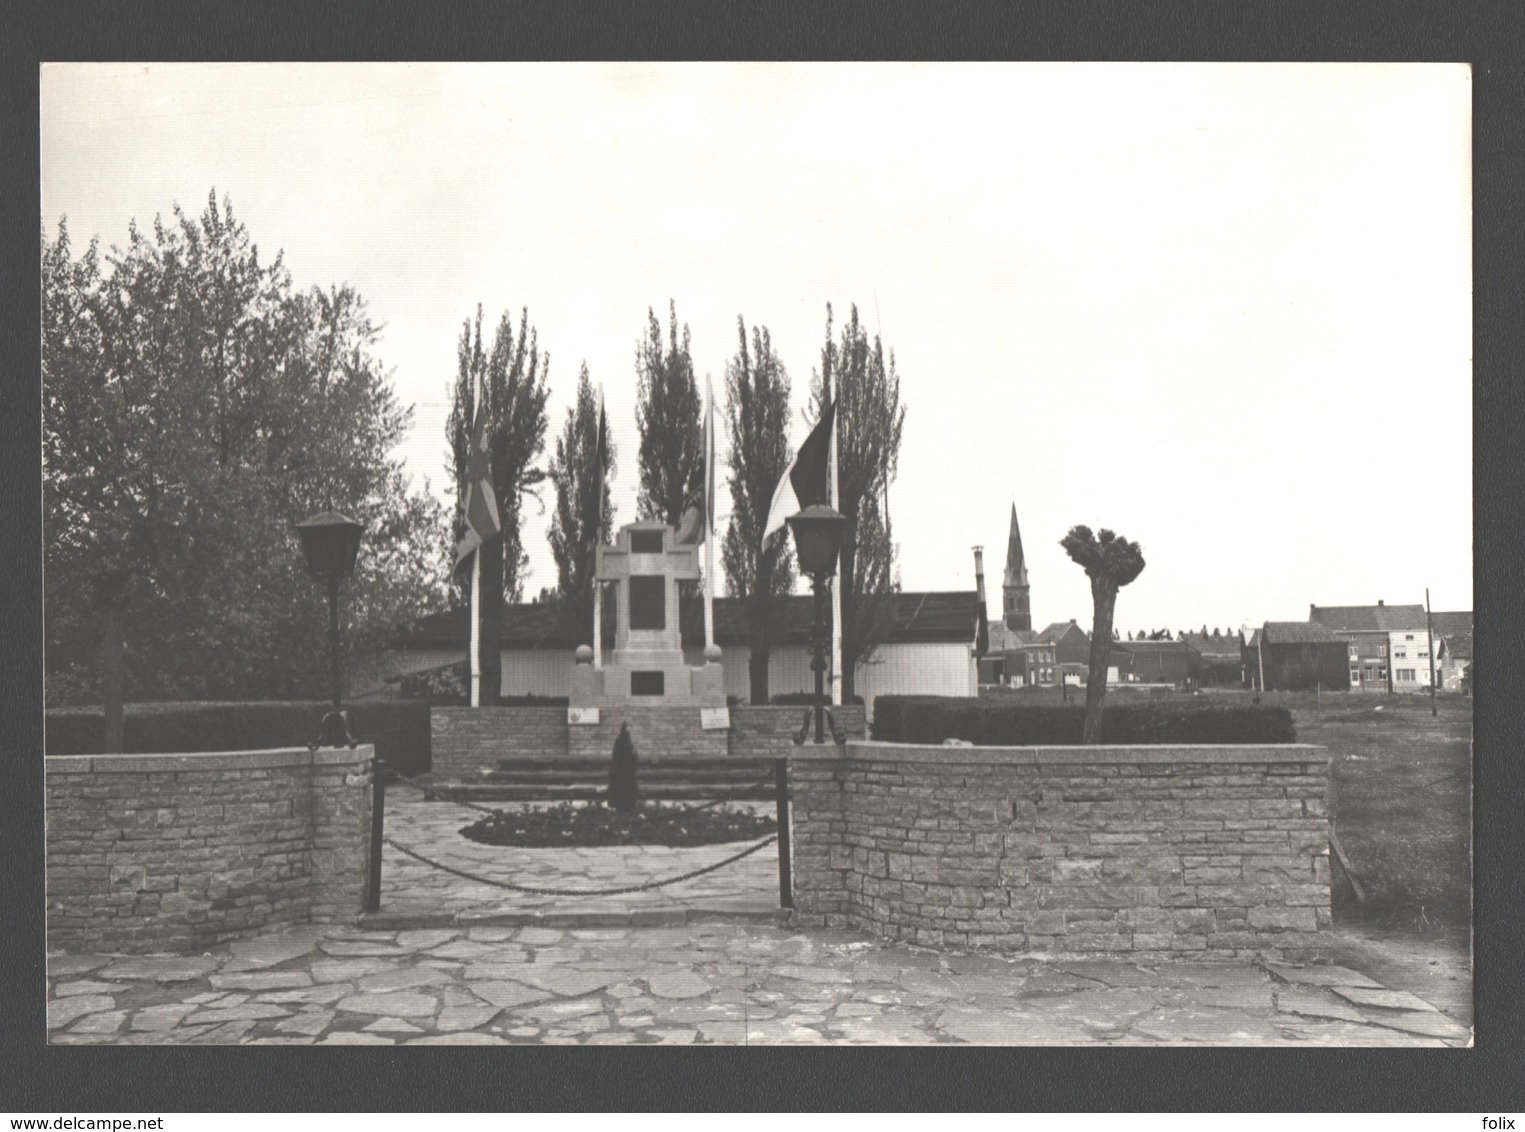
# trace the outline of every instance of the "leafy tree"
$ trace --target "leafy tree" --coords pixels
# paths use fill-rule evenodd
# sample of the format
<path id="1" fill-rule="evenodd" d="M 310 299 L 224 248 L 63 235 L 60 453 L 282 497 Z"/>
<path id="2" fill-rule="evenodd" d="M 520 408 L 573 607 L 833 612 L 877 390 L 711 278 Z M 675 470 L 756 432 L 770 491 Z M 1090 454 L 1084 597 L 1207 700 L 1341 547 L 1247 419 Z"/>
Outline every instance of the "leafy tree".
<path id="1" fill-rule="evenodd" d="M 545 472 L 535 466 L 545 447 L 548 358 L 538 350 L 535 331 L 527 325 L 527 309 L 522 311 L 517 337 L 509 313 L 503 313 L 495 331 L 490 353 L 484 351 L 482 339 L 482 311 L 479 304 L 474 320 L 466 320 L 458 344 L 458 363 L 447 430 L 457 500 L 454 529 L 457 540 L 464 535 L 468 484 L 469 450 L 478 389 L 482 389 L 488 420 L 486 431 L 494 490 L 503 532 L 482 546 L 482 704 L 496 704 L 501 684 L 501 655 L 498 647 L 505 603 L 521 601 L 528 558 L 522 546 L 522 503 L 545 478 Z M 466 581 L 458 600 L 469 601 Z"/>
<path id="2" fill-rule="evenodd" d="M 116 679 L 95 660 L 102 630 L 122 643 L 121 693 L 139 699 L 295 697 L 325 683 L 324 591 L 307 576 L 292 525 L 319 510 L 340 509 L 366 527 L 356 573 L 342 594 L 350 672 L 381 665 L 386 640 L 397 625 L 442 600 L 438 565 L 447 551 L 448 525 L 427 494 L 412 495 L 394 450 L 408 429 L 410 411 L 398 405 L 374 348 L 379 334 L 358 294 L 346 287 L 296 292 L 279 256 L 265 263 L 229 204 L 212 197 L 194 220 L 177 207 L 169 223 L 156 218 L 151 236 L 130 225 L 128 245 L 102 258 L 95 242 L 75 261 L 65 226 L 42 244 L 46 571 L 44 593 L 49 699 L 90 700 L 101 676 Z"/>
<path id="3" fill-rule="evenodd" d="M 1090 652 L 1083 744 L 1100 744 L 1103 707 L 1106 688 L 1106 663 L 1118 590 L 1135 580 L 1146 566 L 1139 546 L 1104 528 L 1094 534 L 1087 526 L 1077 525 L 1072 528 L 1060 543 L 1072 560 L 1083 567 L 1090 581 L 1094 613 Z"/>
<path id="4" fill-rule="evenodd" d="M 556 504 L 547 538 L 557 567 L 557 593 L 565 615 L 579 634 L 579 641 L 590 641 L 595 550 L 601 530 L 606 543 L 613 517 L 609 485 L 615 464 L 615 446 L 606 434 L 601 498 L 595 499 L 597 476 L 595 469 L 599 409 L 585 362 L 579 373 L 574 404 L 569 409 L 548 472 L 555 490 Z"/>
<path id="5" fill-rule="evenodd" d="M 790 387 L 787 371 L 773 349 L 767 327 L 753 327 L 750 351 L 744 320 L 738 316 L 738 353 L 727 363 L 725 416 L 729 437 L 729 483 L 733 512 L 722 543 L 722 559 L 729 595 L 746 603 L 748 618 L 750 697 L 753 704 L 769 703 L 769 664 L 773 639 L 775 597 L 792 592 L 795 574 L 788 538 L 773 538 L 762 548 L 762 533 L 775 489 L 789 463 L 788 426 Z"/>
<path id="6" fill-rule="evenodd" d="M 636 411 L 639 440 L 638 466 L 639 482 L 637 509 L 641 519 L 657 518 L 676 528 L 688 507 L 696 504 L 702 491 L 704 473 L 701 446 L 701 403 L 689 351 L 690 333 L 685 323 L 680 338 L 674 303 L 670 303 L 669 340 L 664 350 L 660 324 L 649 307 L 647 336 L 638 343 L 636 359 L 638 397 Z"/>
<path id="7" fill-rule="evenodd" d="M 821 368 L 813 380 L 813 406 L 816 420 L 830 398 L 837 397 L 839 508 L 846 518 L 840 566 L 842 622 L 842 691 L 844 702 L 855 693 L 855 668 L 871 660 L 876 647 L 885 640 L 894 623 L 896 582 L 893 567 L 895 554 L 887 508 L 887 488 L 896 475 L 906 409 L 899 404 L 899 384 L 892 351 L 887 361 L 877 334 L 871 344 L 853 305 L 839 342 L 833 340 L 833 312 L 828 303 L 826 336 L 821 355 Z"/>

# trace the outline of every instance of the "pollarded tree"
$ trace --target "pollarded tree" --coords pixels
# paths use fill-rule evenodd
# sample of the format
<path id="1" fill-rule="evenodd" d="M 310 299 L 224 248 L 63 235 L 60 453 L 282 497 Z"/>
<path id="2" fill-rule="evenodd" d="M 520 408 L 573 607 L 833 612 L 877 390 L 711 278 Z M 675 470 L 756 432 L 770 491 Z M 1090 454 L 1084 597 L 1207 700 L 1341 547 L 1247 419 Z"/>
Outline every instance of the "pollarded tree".
<path id="1" fill-rule="evenodd" d="M 615 447 L 605 428 L 605 444 L 600 461 L 598 454 L 599 408 L 585 362 L 579 372 L 574 405 L 569 407 L 561 435 L 557 438 L 548 476 L 555 488 L 555 508 L 547 538 L 557 569 L 556 597 L 581 642 L 590 641 L 595 549 L 601 534 L 607 544 L 613 517 L 609 484 L 615 465 Z"/>
<path id="2" fill-rule="evenodd" d="M 1107 669 L 1106 662 L 1112 635 L 1112 626 L 1118 590 L 1135 580 L 1146 566 L 1139 545 L 1118 536 L 1106 528 L 1094 533 L 1087 526 L 1077 525 L 1072 528 L 1060 543 L 1072 560 L 1083 567 L 1089 579 L 1093 600 L 1093 615 L 1083 740 L 1084 744 L 1100 744 Z"/>
<path id="3" fill-rule="evenodd" d="M 895 618 L 894 547 L 891 540 L 886 501 L 888 486 L 895 478 L 906 410 L 899 402 L 899 385 L 892 351 L 887 359 L 877 334 L 871 344 L 853 305 L 848 323 L 842 328 L 840 344 L 833 340 L 832 308 L 828 303 L 826 337 L 813 386 L 813 406 L 817 418 L 828 399 L 837 398 L 839 508 L 846 518 L 839 571 L 842 580 L 842 690 L 844 702 L 854 694 L 856 667 L 870 661 L 877 646 L 887 638 Z M 872 501 L 871 521 L 864 521 L 865 501 Z M 860 553 L 871 560 L 864 569 L 858 566 Z"/>
<path id="4" fill-rule="evenodd" d="M 464 323 L 458 345 L 458 366 L 447 429 L 457 500 L 454 531 L 458 540 L 465 532 L 470 437 L 475 417 L 477 390 L 482 389 L 487 415 L 487 437 L 494 492 L 502 528 L 501 536 L 488 540 L 479 550 L 482 557 L 481 618 L 483 705 L 496 704 L 501 682 L 501 655 L 498 647 L 505 603 L 521 600 L 528 557 L 522 546 L 522 504 L 545 479 L 545 472 L 536 466 L 545 444 L 548 357 L 538 350 L 535 331 L 527 325 L 527 309 L 522 310 L 517 337 L 508 312 L 504 312 L 495 331 L 490 353 L 484 351 L 482 339 L 482 311 L 479 304 L 475 318 Z"/>
<path id="5" fill-rule="evenodd" d="M 639 439 L 638 467 L 639 479 L 637 510 L 641 519 L 658 518 L 677 528 L 685 511 L 697 503 L 703 487 L 701 424 L 701 401 L 689 352 L 690 330 L 684 324 L 680 337 L 675 304 L 671 302 L 667 345 L 664 350 L 661 326 L 649 307 L 647 335 L 638 343 L 636 358 L 638 396 L 636 410 Z"/>
<path id="6" fill-rule="evenodd" d="M 769 702 L 769 664 L 773 640 L 775 598 L 793 591 L 794 571 L 789 539 L 769 538 L 766 548 L 760 545 L 773 493 L 789 463 L 788 426 L 790 387 L 787 371 L 773 349 L 767 327 L 753 327 L 750 351 L 744 319 L 738 317 L 738 353 L 727 363 L 725 416 L 729 437 L 729 484 L 733 511 L 722 544 L 723 567 L 730 597 L 745 601 L 748 615 L 750 697 L 753 705 Z"/>

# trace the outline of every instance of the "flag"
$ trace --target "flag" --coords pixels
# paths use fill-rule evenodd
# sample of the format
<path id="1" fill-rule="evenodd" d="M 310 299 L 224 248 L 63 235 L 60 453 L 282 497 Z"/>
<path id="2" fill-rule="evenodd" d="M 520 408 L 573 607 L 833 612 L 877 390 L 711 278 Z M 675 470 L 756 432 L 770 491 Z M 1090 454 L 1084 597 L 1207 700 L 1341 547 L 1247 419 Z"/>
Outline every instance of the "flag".
<path id="1" fill-rule="evenodd" d="M 697 504 L 688 508 L 682 516 L 676 541 L 678 545 L 695 545 L 703 542 L 713 534 L 715 513 L 714 498 L 715 470 L 715 445 L 713 399 L 707 380 L 707 396 L 701 436 L 701 457 L 703 464 L 703 476 L 700 499 Z"/>
<path id="2" fill-rule="evenodd" d="M 802 444 L 778 484 L 770 508 L 763 535 L 763 543 L 776 531 L 784 528 L 788 517 L 813 504 L 830 504 L 830 492 L 828 479 L 829 453 L 835 414 L 835 401 L 826 405 L 819 421 Z"/>
<path id="3" fill-rule="evenodd" d="M 604 463 L 608 458 L 608 423 L 604 415 L 604 386 L 598 386 L 598 432 L 593 440 L 593 547 L 604 546 Z"/>
<path id="4" fill-rule="evenodd" d="M 501 524 L 492 481 L 486 432 L 487 418 L 485 407 L 479 401 L 468 458 L 468 495 L 466 509 L 467 530 L 456 549 L 456 568 L 460 568 L 464 561 L 485 542 L 501 532 Z"/>

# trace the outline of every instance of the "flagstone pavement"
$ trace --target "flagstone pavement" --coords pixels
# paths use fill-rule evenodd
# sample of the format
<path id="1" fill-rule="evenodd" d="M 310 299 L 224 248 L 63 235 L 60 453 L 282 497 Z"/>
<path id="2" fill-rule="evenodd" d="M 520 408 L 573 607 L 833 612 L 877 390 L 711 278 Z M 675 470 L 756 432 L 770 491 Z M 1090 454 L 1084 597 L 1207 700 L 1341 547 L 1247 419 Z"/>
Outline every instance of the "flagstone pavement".
<path id="1" fill-rule="evenodd" d="M 48 1030 L 53 1044 L 870 1044 L 1467 1046 L 1471 1028 L 1409 992 L 1387 989 L 1348 967 L 1180 960 L 1147 965 L 1122 959 L 942 954 L 844 932 L 801 932 L 778 924 L 776 850 L 771 846 L 707 876 L 639 894 L 596 898 L 538 897 L 451 876 L 389 849 L 384 858 L 383 912 L 355 924 L 276 931 L 195 954 L 139 956 L 52 953 L 48 961 Z M 456 804 L 420 802 L 416 793 L 400 790 L 388 797 L 388 836 L 464 871 L 539 888 L 623 887 L 679 874 L 734 854 L 746 844 L 685 849 L 514 850 L 475 845 L 458 834 L 477 814 Z"/>

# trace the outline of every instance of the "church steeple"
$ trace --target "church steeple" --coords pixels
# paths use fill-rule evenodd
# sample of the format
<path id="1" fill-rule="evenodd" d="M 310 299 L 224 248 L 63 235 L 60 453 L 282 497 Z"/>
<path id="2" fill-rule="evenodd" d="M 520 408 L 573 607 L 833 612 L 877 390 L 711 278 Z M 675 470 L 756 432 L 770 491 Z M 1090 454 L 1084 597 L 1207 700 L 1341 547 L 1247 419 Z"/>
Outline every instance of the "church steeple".
<path id="1" fill-rule="evenodd" d="M 1008 628 L 1015 630 L 1032 630 L 1029 600 L 1029 585 L 1016 510 L 1013 502 L 1011 511 L 1007 558 L 1003 583 L 1003 619 Z"/>

